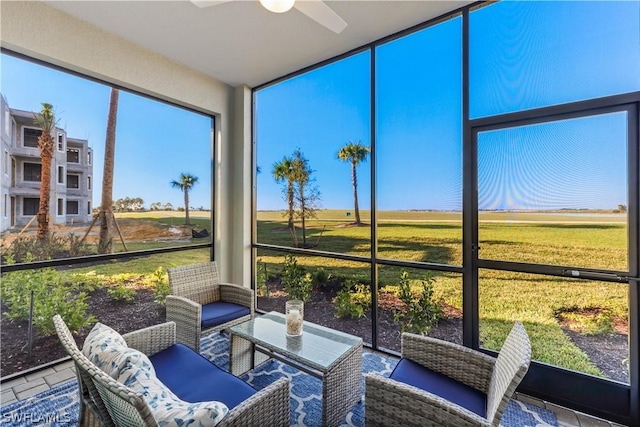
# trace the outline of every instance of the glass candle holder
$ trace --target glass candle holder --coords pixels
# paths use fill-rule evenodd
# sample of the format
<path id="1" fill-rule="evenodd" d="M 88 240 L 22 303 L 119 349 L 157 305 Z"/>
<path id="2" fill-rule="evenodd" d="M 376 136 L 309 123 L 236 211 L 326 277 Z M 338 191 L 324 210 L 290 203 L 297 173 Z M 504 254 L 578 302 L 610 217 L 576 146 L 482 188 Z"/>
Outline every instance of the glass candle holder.
<path id="1" fill-rule="evenodd" d="M 303 301 L 299 300 L 291 300 L 286 302 L 285 307 L 286 313 L 286 336 L 298 336 L 302 335 L 302 331 L 304 310 L 304 305 Z"/>

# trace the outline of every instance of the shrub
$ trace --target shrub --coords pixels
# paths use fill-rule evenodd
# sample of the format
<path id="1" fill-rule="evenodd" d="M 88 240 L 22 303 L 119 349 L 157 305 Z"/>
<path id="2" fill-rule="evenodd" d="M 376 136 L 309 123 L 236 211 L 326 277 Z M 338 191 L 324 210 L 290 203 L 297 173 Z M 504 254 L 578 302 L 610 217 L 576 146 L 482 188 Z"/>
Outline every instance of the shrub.
<path id="1" fill-rule="evenodd" d="M 29 321 L 31 295 L 33 291 L 33 324 L 37 331 L 44 335 L 52 335 L 55 331 L 52 319 L 55 314 L 60 314 L 72 331 L 78 331 L 84 327 L 91 326 L 97 319 L 92 316 L 86 317 L 86 311 L 88 307 L 86 300 L 88 295 L 84 292 L 80 292 L 62 283 L 56 271 L 50 267 L 36 270 L 26 270 L 7 273 L 3 275 L 0 297 L 9 310 L 3 314 L 10 320 Z"/>
<path id="2" fill-rule="evenodd" d="M 133 301 L 135 297 L 135 289 L 127 286 L 125 281 L 119 280 L 116 285 L 108 288 L 107 292 L 114 300 L 119 301 Z"/>
<path id="3" fill-rule="evenodd" d="M 152 274 L 150 278 L 153 285 L 154 293 L 154 300 L 161 305 L 165 305 L 166 296 L 170 294 L 170 289 L 169 285 L 168 276 L 166 272 L 162 266 L 159 266 Z"/>
<path id="4" fill-rule="evenodd" d="M 18 237 L 12 244 L 10 249 L 14 262 L 25 262 L 29 256 L 31 261 L 37 261 L 60 258 L 87 255 L 91 253 L 90 246 L 81 242 L 81 238 L 71 233 L 65 238 L 52 233 L 43 240 L 39 240 L 36 236 Z"/>
<path id="5" fill-rule="evenodd" d="M 262 296 L 269 297 L 269 292 L 267 284 L 268 279 L 267 264 L 258 259 L 256 263 L 256 292 L 258 296 Z"/>
<path id="6" fill-rule="evenodd" d="M 335 316 L 342 318 L 360 318 L 365 316 L 365 311 L 371 307 L 371 293 L 368 286 L 351 280 L 346 280 L 341 289 L 333 300 L 336 310 Z"/>
<path id="7" fill-rule="evenodd" d="M 314 275 L 313 280 L 315 286 L 319 289 L 324 289 L 331 278 L 332 276 L 331 274 L 326 272 L 327 271 L 323 268 L 319 268 L 315 271 Z"/>
<path id="8" fill-rule="evenodd" d="M 297 259 L 288 253 L 285 257 L 281 280 L 284 287 L 285 291 L 291 299 L 296 299 L 304 301 L 309 301 L 313 284 L 312 278 L 310 273 L 305 273 L 303 268 L 297 264 Z"/>
<path id="9" fill-rule="evenodd" d="M 70 232 L 67 239 L 67 244 L 69 252 L 69 256 L 74 257 L 83 256 L 92 253 L 90 245 L 84 243 L 81 237 L 77 236 Z"/>
<path id="10" fill-rule="evenodd" d="M 73 273 L 68 276 L 68 279 L 73 286 L 84 290 L 88 292 L 91 292 L 99 288 L 102 288 L 106 279 L 104 275 L 98 275 L 95 271 L 91 271 L 86 273 Z"/>
<path id="11" fill-rule="evenodd" d="M 419 295 L 414 295 L 411 290 L 409 275 L 406 271 L 402 271 L 400 279 L 398 297 L 403 304 L 403 308 L 393 309 L 394 320 L 401 323 L 402 332 L 410 332 L 420 334 L 426 334 L 436 325 L 442 314 L 440 307 L 433 299 L 433 279 L 428 275 L 421 280 L 421 290 Z"/>

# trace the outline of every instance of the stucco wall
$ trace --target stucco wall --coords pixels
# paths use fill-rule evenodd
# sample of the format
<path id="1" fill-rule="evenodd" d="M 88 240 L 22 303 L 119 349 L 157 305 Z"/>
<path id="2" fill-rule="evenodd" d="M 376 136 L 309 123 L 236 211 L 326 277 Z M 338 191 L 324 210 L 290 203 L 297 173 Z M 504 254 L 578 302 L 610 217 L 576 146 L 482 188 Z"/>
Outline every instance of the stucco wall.
<path id="1" fill-rule="evenodd" d="M 249 102 L 245 96 L 238 96 L 235 89 L 221 82 L 174 62 L 94 26 L 79 20 L 44 3 L 29 1 L 1 1 L 0 6 L 0 39 L 3 48 L 114 84 L 163 99 L 213 115 L 216 119 L 216 139 L 217 161 L 215 173 L 217 198 L 213 205 L 217 211 L 215 228 L 216 234 L 215 249 L 216 259 L 220 265 L 222 280 L 246 284 L 248 266 L 238 260 L 246 259 L 246 254 L 232 252 L 239 250 L 247 252 L 248 248 L 241 243 L 250 231 L 242 221 L 233 221 L 235 209 L 250 209 L 243 203 L 222 203 L 236 198 L 231 196 L 236 192 L 250 193 L 249 183 L 234 184 L 232 170 L 242 170 L 244 149 L 234 150 L 233 145 L 244 147 L 250 141 L 245 141 L 246 133 L 234 136 L 234 130 L 246 129 L 245 124 L 236 124 L 234 117 L 236 111 L 246 114 L 247 106 L 235 107 L 234 102 Z M 246 195 L 237 199 L 246 200 Z M 239 93 L 247 92 L 243 87 Z M 243 217 L 247 215 L 240 212 L 239 216 Z"/>

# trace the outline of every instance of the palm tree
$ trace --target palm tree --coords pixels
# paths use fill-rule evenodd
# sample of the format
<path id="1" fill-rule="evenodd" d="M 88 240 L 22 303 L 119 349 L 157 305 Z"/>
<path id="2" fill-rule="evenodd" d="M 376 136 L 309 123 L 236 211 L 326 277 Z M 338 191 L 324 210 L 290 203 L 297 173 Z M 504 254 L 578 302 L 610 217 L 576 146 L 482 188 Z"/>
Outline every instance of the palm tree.
<path id="1" fill-rule="evenodd" d="M 42 103 L 42 111 L 38 114 L 34 114 L 34 122 L 43 130 L 38 140 L 38 147 L 40 152 L 41 162 L 41 181 L 39 205 L 39 209 L 37 217 L 38 226 L 37 231 L 37 238 L 43 240 L 47 238 L 49 229 L 49 209 L 51 178 L 51 171 L 54 143 L 52 132 L 55 126 L 55 117 L 52 104 Z"/>
<path id="2" fill-rule="evenodd" d="M 100 229 L 98 249 L 98 253 L 111 253 L 112 241 L 109 236 L 109 215 L 112 211 L 112 205 L 113 201 L 112 197 L 115 153 L 115 142 L 119 93 L 118 89 L 112 87 L 110 98 L 106 133 L 102 188 L 101 205 L 99 215 L 100 225 Z"/>
<path id="3" fill-rule="evenodd" d="M 198 177 L 192 175 L 187 173 L 181 173 L 179 181 L 173 179 L 170 184 L 174 188 L 178 188 L 184 193 L 185 215 L 185 224 L 190 226 L 189 207 L 189 191 L 198 181 Z"/>
<path id="4" fill-rule="evenodd" d="M 287 204 L 288 223 L 288 227 L 290 230 L 294 230 L 294 205 L 295 201 L 294 194 L 294 185 L 296 176 L 296 172 L 294 169 L 294 163 L 293 159 L 285 156 L 281 161 L 274 164 L 272 169 L 272 173 L 277 183 L 280 183 L 286 181 L 287 185 L 286 184 L 285 196 Z"/>
<path id="5" fill-rule="evenodd" d="M 353 192 L 354 201 L 355 221 L 357 225 L 361 224 L 358 202 L 357 187 L 357 179 L 356 168 L 360 162 L 366 161 L 367 156 L 370 152 L 370 148 L 363 145 L 360 141 L 354 142 L 350 141 L 338 151 L 338 159 L 351 163 L 351 169 Z"/>
<path id="6" fill-rule="evenodd" d="M 292 162 L 292 172 L 293 180 L 297 187 L 296 195 L 297 199 L 298 215 L 301 219 L 301 224 L 303 241 L 302 244 L 304 248 L 307 248 L 306 233 L 306 218 L 315 217 L 315 204 L 319 197 L 319 191 L 313 185 L 313 180 L 311 175 L 314 171 L 310 168 L 308 159 L 304 155 L 298 147 L 293 153 Z"/>

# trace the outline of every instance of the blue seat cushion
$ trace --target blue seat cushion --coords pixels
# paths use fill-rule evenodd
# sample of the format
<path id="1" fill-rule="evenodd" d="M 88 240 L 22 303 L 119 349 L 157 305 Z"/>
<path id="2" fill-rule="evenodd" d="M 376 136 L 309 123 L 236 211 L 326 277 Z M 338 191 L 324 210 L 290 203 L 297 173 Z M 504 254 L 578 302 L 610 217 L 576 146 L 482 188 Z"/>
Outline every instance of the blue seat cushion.
<path id="1" fill-rule="evenodd" d="M 229 409 L 233 409 L 237 405 L 256 393 L 256 390 L 238 378 L 221 369 L 190 348 L 182 344 L 178 343 L 150 357 L 152 363 L 155 369 L 157 378 L 182 400 L 192 403 L 208 401 L 217 401 L 225 403 Z"/>
<path id="2" fill-rule="evenodd" d="M 202 306 L 202 316 L 201 325 L 203 329 L 223 324 L 243 316 L 250 314 L 250 309 L 244 306 L 227 302 L 220 301 L 208 304 Z"/>
<path id="3" fill-rule="evenodd" d="M 408 359 L 403 358 L 399 362 L 390 376 L 394 380 L 410 385 L 439 396 L 471 411 L 482 417 L 486 417 L 486 395 L 472 387 L 452 379 L 440 373 L 436 372 Z"/>

